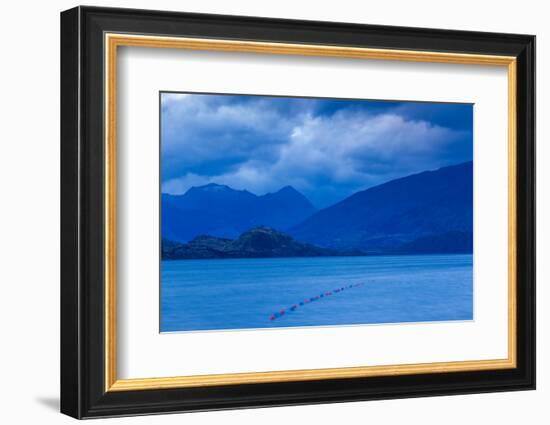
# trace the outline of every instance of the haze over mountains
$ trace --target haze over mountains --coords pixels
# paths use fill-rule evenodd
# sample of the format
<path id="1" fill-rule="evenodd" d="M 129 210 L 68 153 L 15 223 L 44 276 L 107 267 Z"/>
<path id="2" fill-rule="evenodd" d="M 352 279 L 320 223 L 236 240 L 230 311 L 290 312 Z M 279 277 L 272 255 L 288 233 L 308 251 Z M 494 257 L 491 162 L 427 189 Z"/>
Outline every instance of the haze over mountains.
<path id="1" fill-rule="evenodd" d="M 289 185 L 275 193 L 257 196 L 247 191 L 237 191 L 226 186 L 213 184 L 192 188 L 182 195 L 162 195 L 162 240 L 186 243 L 201 235 L 236 240 L 223 242 L 226 250 L 231 248 L 234 256 L 239 236 L 249 230 L 259 226 L 266 226 L 278 232 L 262 232 L 262 236 L 275 238 L 270 243 L 285 240 L 295 253 L 299 244 L 307 244 L 306 252 L 315 252 L 315 247 L 322 248 L 319 255 L 326 253 L 359 251 L 366 254 L 472 253 L 473 205 L 473 162 L 465 163 L 412 175 L 398 179 L 358 192 L 331 206 L 317 211 L 305 197 Z M 279 256 L 285 256 L 285 249 L 274 247 Z M 293 238 L 292 244 L 279 233 L 284 232 Z M 200 246 L 195 243 L 186 248 Z"/>

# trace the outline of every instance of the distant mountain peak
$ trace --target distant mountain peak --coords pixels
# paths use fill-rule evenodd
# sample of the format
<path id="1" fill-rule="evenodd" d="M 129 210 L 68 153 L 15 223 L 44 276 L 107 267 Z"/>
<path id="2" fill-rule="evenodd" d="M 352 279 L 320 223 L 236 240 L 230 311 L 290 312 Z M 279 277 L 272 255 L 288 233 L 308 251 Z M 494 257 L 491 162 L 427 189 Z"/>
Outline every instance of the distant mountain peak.
<path id="1" fill-rule="evenodd" d="M 222 185 L 214 183 L 210 183 L 205 185 L 199 186 L 194 186 L 189 189 L 190 191 L 193 190 L 197 190 L 207 192 L 218 192 L 222 191 L 233 190 L 233 189 L 226 185 Z"/>
<path id="2" fill-rule="evenodd" d="M 246 192 L 258 197 L 258 196 L 246 190 L 235 189 L 227 185 L 220 184 L 216 183 L 209 183 L 204 185 L 198 186 L 192 186 L 187 192 L 207 192 L 211 193 L 224 192 Z M 280 189 L 262 196 L 284 195 L 297 195 L 301 197 L 305 196 L 291 185 L 286 185 Z"/>
<path id="3" fill-rule="evenodd" d="M 292 193 L 296 193 L 300 194 L 300 192 L 290 185 L 286 185 L 277 191 L 276 193 L 286 193 L 284 192 Z"/>
<path id="4" fill-rule="evenodd" d="M 265 194 L 263 197 L 286 198 L 286 199 L 299 200 L 306 203 L 311 206 L 312 210 L 314 207 L 306 196 L 292 186 L 288 185 L 283 187 L 277 191 Z"/>

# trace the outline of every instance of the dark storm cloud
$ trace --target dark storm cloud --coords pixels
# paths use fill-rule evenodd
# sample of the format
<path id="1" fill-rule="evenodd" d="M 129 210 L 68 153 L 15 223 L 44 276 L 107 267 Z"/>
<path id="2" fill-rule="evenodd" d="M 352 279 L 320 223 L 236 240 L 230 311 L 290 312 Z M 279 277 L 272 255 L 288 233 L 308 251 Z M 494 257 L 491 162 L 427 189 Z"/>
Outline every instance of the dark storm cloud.
<path id="1" fill-rule="evenodd" d="M 284 97 L 212 95 L 162 93 L 162 191 L 168 193 L 183 193 L 191 187 L 214 182 L 260 194 L 275 191 L 286 185 L 294 186 L 319 206 L 325 206 L 341 199 L 356 191 L 408 174 L 466 161 L 472 160 L 472 105 L 452 104 L 289 98 Z"/>

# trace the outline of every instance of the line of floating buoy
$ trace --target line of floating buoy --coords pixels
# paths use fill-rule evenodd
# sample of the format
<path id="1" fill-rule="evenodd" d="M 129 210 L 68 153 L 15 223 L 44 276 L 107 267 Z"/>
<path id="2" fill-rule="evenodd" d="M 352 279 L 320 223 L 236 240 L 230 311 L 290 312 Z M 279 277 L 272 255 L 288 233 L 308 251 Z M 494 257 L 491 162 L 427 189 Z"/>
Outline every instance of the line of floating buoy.
<path id="1" fill-rule="evenodd" d="M 341 292 L 345 290 L 354 288 L 365 285 L 363 283 L 359 283 L 355 284 L 352 284 L 335 289 L 331 291 L 324 292 L 318 295 L 308 298 L 285 309 L 284 308 L 272 314 L 269 318 L 269 320 L 273 321 L 277 319 L 290 312 L 292 312 L 305 305 Z"/>

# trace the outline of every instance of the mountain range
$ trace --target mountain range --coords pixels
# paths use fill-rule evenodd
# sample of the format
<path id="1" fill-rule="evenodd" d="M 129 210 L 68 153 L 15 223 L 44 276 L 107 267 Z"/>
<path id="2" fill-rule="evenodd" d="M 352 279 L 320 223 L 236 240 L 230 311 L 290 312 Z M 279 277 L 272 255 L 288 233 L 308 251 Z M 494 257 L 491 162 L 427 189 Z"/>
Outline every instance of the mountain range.
<path id="1" fill-rule="evenodd" d="M 199 187 L 193 187 L 182 195 L 162 194 L 162 209 L 161 214 L 163 238 L 179 242 L 187 242 L 199 235 L 209 235 L 224 238 L 235 238 L 245 231 L 258 226 L 267 226 L 283 231 L 298 224 L 314 213 L 316 209 L 307 198 L 292 187 L 287 186 L 276 192 L 258 196 L 246 190 L 235 190 L 225 185 L 210 184 Z"/>
<path id="2" fill-rule="evenodd" d="M 468 162 L 431 171 L 427 171 L 394 180 L 356 193 L 334 205 L 319 211 L 298 225 L 290 229 L 290 234 L 298 240 L 334 249 L 347 249 L 352 247 L 370 253 L 399 253 L 472 252 L 473 206 L 473 162 Z"/>
<path id="3" fill-rule="evenodd" d="M 163 245 L 190 242 L 192 250 L 209 241 L 203 238 L 214 237 L 216 246 L 227 245 L 224 249 L 231 251 L 248 230 L 264 226 L 271 228 L 277 234 L 271 234 L 271 241 L 282 241 L 278 232 L 282 232 L 295 243 L 306 245 L 310 249 L 330 250 L 324 252 L 361 252 L 367 254 L 471 253 L 473 248 L 473 164 L 472 161 L 431 171 L 427 171 L 397 179 L 356 193 L 333 205 L 317 211 L 307 198 L 289 185 L 275 193 L 257 196 L 247 191 L 238 191 L 226 186 L 214 184 L 192 188 L 182 195 L 162 195 L 162 231 Z"/>

